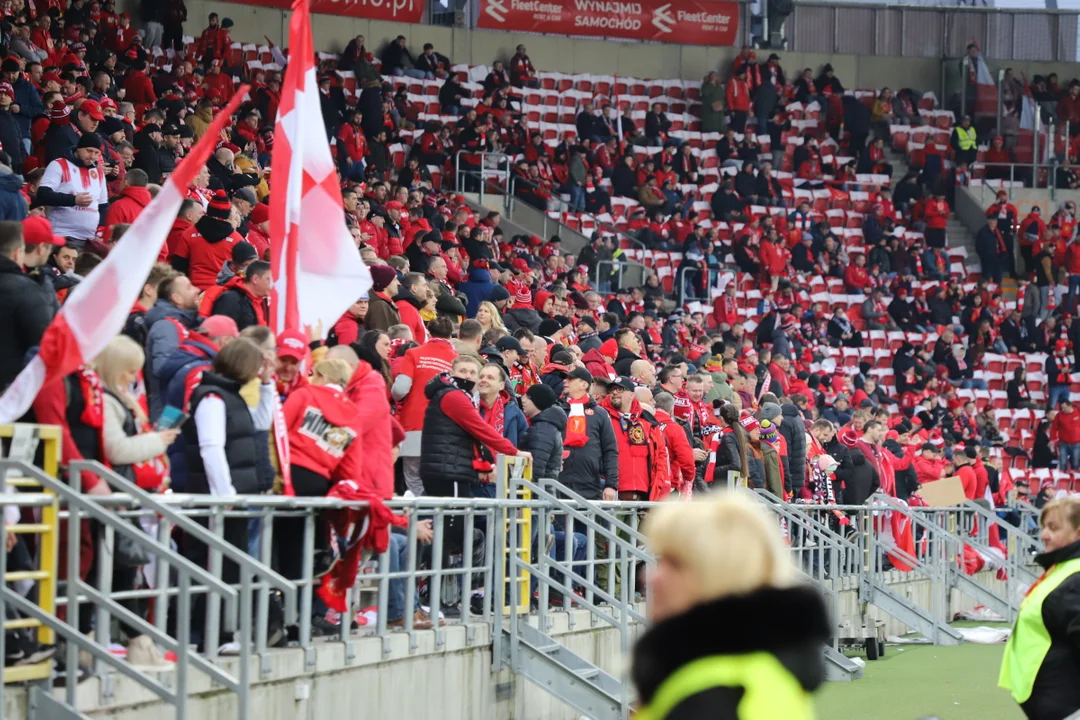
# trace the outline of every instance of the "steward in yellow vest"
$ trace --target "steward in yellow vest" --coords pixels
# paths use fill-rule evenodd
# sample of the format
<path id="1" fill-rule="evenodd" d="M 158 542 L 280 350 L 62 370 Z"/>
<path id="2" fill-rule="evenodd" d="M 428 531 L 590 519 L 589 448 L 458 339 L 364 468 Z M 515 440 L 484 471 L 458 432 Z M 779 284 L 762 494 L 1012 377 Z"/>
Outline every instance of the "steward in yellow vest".
<path id="1" fill-rule="evenodd" d="M 1060 720 L 1080 710 L 1080 498 L 1067 498 L 1047 505 L 1041 516 L 1043 541 L 1050 550 L 1036 557 L 1036 562 L 1045 569 L 1043 576 L 1031 587 L 1022 603 L 1016 624 L 1006 646 L 999 678 L 999 686 L 1009 690 L 1030 720 Z M 1071 539 L 1068 544 L 1058 544 Z"/>
<path id="2" fill-rule="evenodd" d="M 633 653 L 632 678 L 638 690 L 641 709 L 632 716 L 637 720 L 714 720 L 718 718 L 737 718 L 741 720 L 813 720 L 814 714 L 811 692 L 825 680 L 822 646 L 831 637 L 824 601 L 815 590 L 801 586 L 790 588 L 765 587 L 743 595 L 726 596 L 700 604 L 656 624 L 641 637 Z"/>

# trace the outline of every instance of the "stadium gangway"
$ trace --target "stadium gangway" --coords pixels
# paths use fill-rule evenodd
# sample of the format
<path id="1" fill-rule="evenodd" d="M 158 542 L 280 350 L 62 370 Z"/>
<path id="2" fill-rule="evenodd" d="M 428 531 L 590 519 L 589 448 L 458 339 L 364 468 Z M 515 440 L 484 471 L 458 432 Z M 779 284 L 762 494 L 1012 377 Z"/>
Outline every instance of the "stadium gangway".
<path id="1" fill-rule="evenodd" d="M 840 652 L 839 640 L 844 622 L 840 609 L 840 592 L 846 583 L 858 587 L 862 556 L 859 548 L 823 523 L 778 498 L 765 489 L 754 489 L 749 493 L 777 516 L 790 548 L 801 576 L 820 590 L 826 598 L 829 611 L 829 624 L 833 634 L 829 643 L 824 646 L 827 679 L 833 681 L 849 681 L 862 678 L 862 667 Z"/>
<path id="2" fill-rule="evenodd" d="M 1011 622 L 1015 619 L 1024 592 L 1010 592 L 1010 585 L 1019 586 L 1023 583 L 1024 572 L 1016 556 L 1006 557 L 998 554 L 975 533 L 965 530 L 971 523 L 972 509 L 965 507 L 911 507 L 894 498 L 878 494 L 874 500 L 888 507 L 890 511 L 903 513 L 910 519 L 915 547 L 915 555 L 923 562 L 940 568 L 947 579 L 944 602 L 948 608 L 949 590 L 955 589 Z M 1007 575 L 1004 593 L 981 582 L 979 573 L 966 573 L 967 558 L 973 552 L 988 566 L 999 566 Z M 1030 586 L 1028 581 L 1023 588 Z"/>
<path id="3" fill-rule="evenodd" d="M 482 152 L 478 153 L 461 150 L 454 155 L 455 182 L 453 187 L 460 192 L 478 192 L 480 205 L 484 204 L 485 187 L 490 183 L 497 194 L 510 192 L 510 181 L 512 174 L 512 159 L 509 154 L 498 152 Z M 480 160 L 479 170 L 462 167 L 462 155 L 479 156 Z"/>
<path id="4" fill-rule="evenodd" d="M 894 508 L 883 503 L 885 497 L 875 494 L 868 505 L 787 504 L 771 495 L 771 502 L 794 512 L 802 513 L 829 532 L 839 535 L 827 525 L 844 517 L 848 528 L 846 540 L 857 548 L 861 559 L 857 567 L 857 586 L 860 605 L 873 605 L 910 628 L 936 645 L 957 645 L 963 642 L 963 636 L 949 625 L 948 601 L 949 569 L 939 562 L 908 553 L 880 537 L 880 529 L 889 522 L 888 512 L 895 511 L 910 519 L 910 513 L 900 503 Z M 903 572 L 909 579 L 928 582 L 930 588 L 928 604 L 920 605 L 891 588 L 889 573 L 901 564 L 911 569 Z"/>
<path id="5" fill-rule="evenodd" d="M 922 607 L 891 588 L 884 573 L 873 569 L 882 564 L 876 547 L 871 549 L 872 519 L 865 506 L 802 505 L 784 502 L 766 490 L 758 489 L 753 493 L 780 518 L 801 571 L 829 598 L 834 631 L 838 633 L 846 626 L 851 636 L 858 636 L 860 629 L 864 638 L 876 638 L 874 622 L 865 612 L 867 605 L 873 605 L 936 644 L 953 645 L 961 643 L 963 638 L 948 624 L 947 612 L 934 604 L 929 608 Z M 856 590 L 862 612 L 859 618 L 842 618 L 840 611 L 840 594 L 841 590 Z M 835 674 L 851 673 L 850 662 L 840 654 L 836 638 L 826 656 L 829 670 Z M 915 578 L 927 580 L 936 589 L 942 582 L 940 573 L 914 565 Z M 847 537 L 832 525 L 842 528 L 839 513 L 849 518 L 851 529 Z"/>
<path id="6" fill-rule="evenodd" d="M 76 707 L 77 683 L 78 651 L 86 651 L 94 658 L 97 672 L 102 677 L 101 690 L 104 700 L 112 691 L 112 676 L 103 671 L 107 665 L 175 708 L 176 717 L 181 720 L 187 717 L 188 681 L 191 668 L 199 670 L 238 696 L 238 718 L 248 719 L 248 680 L 243 664 L 238 678 L 189 651 L 191 596 L 194 582 L 202 583 L 207 593 L 225 601 L 226 617 L 233 617 L 238 609 L 250 605 L 250 582 L 245 585 L 246 598 L 206 570 L 173 552 L 170 547 L 98 503 L 94 497 L 79 492 L 78 473 L 73 474 L 71 487 L 24 461 L 0 459 L 0 494 L 6 494 L 9 481 L 16 487 L 34 486 L 57 497 L 67 508 L 68 529 L 67 610 L 66 618 L 78 617 L 80 601 L 85 598 L 98 605 L 98 625 L 111 614 L 150 636 L 161 646 L 176 653 L 177 658 L 175 678 L 169 684 L 135 669 L 109 651 L 108 644 L 83 635 L 78 628 L 28 600 L 5 584 L 0 590 L 0 614 L 12 612 L 50 629 L 66 642 L 67 677 L 65 698 L 68 712 Z M 178 642 L 124 608 L 108 593 L 100 593 L 79 579 L 80 523 L 92 520 L 100 523 L 104 531 L 97 550 L 109 553 L 101 557 L 111 557 L 118 535 L 152 557 L 168 558 L 177 574 L 177 637 L 186 641 Z M 66 711 L 63 707 L 43 704 L 41 711 Z M 110 572 L 111 563 L 97 563 L 104 574 Z M 55 577 L 56 556 L 49 559 Z M 250 630 L 250 622 L 242 623 L 241 628 Z"/>
<path id="7" fill-rule="evenodd" d="M 644 503 L 605 503 L 591 502 L 551 478 L 532 480 L 527 464 L 516 458 L 500 456 L 497 477 L 499 497 L 527 497 L 541 501 L 527 517 L 522 513 L 509 513 L 506 530 L 497 541 L 506 545 L 506 570 L 510 575 L 508 617 L 495 616 L 493 657 L 497 666 L 507 666 L 594 720 L 627 720 L 632 701 L 629 681 L 621 671 L 618 677 L 578 655 L 545 633 L 552 628 L 548 613 L 552 590 L 561 596 L 560 609 L 569 611 L 572 605 L 589 612 L 592 626 L 606 624 L 618 632 L 621 656 L 629 657 L 637 625 L 646 621 L 637 601 L 636 570 L 639 565 L 651 566 L 654 560 L 644 549 L 644 538 L 636 528 L 641 513 L 656 504 Z M 535 587 L 537 625 L 533 626 L 524 594 L 532 596 Z M 548 535 L 563 538 L 552 558 L 547 554 Z M 582 535 L 585 542 L 585 558 L 574 561 L 573 550 Z M 535 561 L 519 551 L 537 545 Z M 602 559 L 595 556 L 598 545 L 607 548 Z M 606 583 L 599 578 L 601 569 L 606 570 Z"/>

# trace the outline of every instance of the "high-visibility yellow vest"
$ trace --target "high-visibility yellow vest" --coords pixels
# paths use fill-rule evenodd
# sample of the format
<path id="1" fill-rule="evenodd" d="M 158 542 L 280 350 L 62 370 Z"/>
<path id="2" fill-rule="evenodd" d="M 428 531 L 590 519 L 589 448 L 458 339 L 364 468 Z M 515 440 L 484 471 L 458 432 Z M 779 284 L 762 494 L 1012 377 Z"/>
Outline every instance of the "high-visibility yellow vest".
<path id="1" fill-rule="evenodd" d="M 966 129 L 957 125 L 955 129 L 958 135 L 958 142 L 960 149 L 965 151 L 977 149 L 977 138 L 975 129 L 973 127 Z"/>
<path id="2" fill-rule="evenodd" d="M 1042 618 L 1042 605 L 1047 596 L 1071 576 L 1080 572 L 1080 559 L 1073 559 L 1052 567 L 1030 591 L 1021 604 L 1015 627 L 1007 642 L 1000 671 L 998 686 L 1009 690 L 1017 703 L 1024 703 L 1030 698 L 1035 680 L 1044 659 L 1051 646 L 1051 638 Z"/>
<path id="3" fill-rule="evenodd" d="M 814 720 L 814 710 L 810 694 L 805 691 L 792 673 L 773 655 L 765 651 L 741 655 L 718 655 L 701 658 L 681 667 L 661 684 L 649 705 L 633 715 L 636 720 L 664 720 L 672 710 L 689 697 L 716 687 L 740 687 L 745 690 L 737 708 L 739 720 Z"/>

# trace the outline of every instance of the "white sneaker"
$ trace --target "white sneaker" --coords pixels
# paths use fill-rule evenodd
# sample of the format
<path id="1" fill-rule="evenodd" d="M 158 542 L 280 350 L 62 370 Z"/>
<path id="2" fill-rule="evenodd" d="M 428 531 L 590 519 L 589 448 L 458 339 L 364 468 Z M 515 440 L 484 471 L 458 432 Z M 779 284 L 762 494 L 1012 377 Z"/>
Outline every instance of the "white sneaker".
<path id="1" fill-rule="evenodd" d="M 139 635 L 128 642 L 127 660 L 129 664 L 140 667 L 163 668 L 170 667 L 174 664 L 167 660 L 162 652 L 148 635 Z"/>
<path id="2" fill-rule="evenodd" d="M 239 656 L 241 648 L 239 643 L 235 641 L 229 641 L 218 647 L 218 656 Z"/>

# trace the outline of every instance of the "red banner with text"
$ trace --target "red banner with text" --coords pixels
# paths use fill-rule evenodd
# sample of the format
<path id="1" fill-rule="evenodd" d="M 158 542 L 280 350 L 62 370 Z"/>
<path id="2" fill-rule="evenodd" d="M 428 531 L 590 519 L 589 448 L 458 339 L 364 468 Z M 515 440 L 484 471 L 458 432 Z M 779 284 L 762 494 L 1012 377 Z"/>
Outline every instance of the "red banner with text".
<path id="1" fill-rule="evenodd" d="M 424 7 L 424 0 L 310 0 L 310 13 L 325 14 L 409 23 L 420 24 Z M 223 0 L 229 2 L 245 5 L 252 5 L 283 10 L 291 10 L 293 0 Z"/>
<path id="2" fill-rule="evenodd" d="M 480 0 L 480 15 L 477 26 L 484 29 L 658 41 L 672 43 L 715 46 L 734 46 L 737 41 L 739 21 L 739 4 L 735 2 L 713 2 L 698 0 L 642 0 L 638 2 L 625 2 L 614 0 L 569 0 L 562 2 L 543 0 Z"/>

